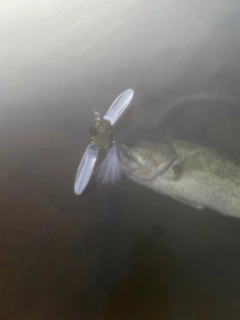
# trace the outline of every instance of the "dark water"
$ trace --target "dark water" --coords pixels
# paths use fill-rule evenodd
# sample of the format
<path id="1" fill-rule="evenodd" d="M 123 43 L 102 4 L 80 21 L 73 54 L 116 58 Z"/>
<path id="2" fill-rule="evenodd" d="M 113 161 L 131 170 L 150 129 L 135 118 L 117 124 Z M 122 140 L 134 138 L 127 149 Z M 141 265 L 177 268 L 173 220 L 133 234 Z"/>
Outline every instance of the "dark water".
<path id="1" fill-rule="evenodd" d="M 111 1 L 12 1 L 1 2 L 0 105 L 1 109 L 0 126 L 0 253 L 0 319 L 164 319 L 168 320 L 203 319 L 240 319 L 240 279 L 240 221 L 222 216 L 210 210 L 200 212 L 154 193 L 125 179 L 114 187 L 92 185 L 82 198 L 73 195 L 73 182 L 77 167 L 88 141 L 88 132 L 93 116 L 93 104 L 104 113 L 117 95 L 131 87 L 135 92 L 133 113 L 123 124 L 117 139 L 130 144 L 147 137 L 154 139 L 163 134 L 197 139 L 202 143 L 223 148 L 230 154 L 239 155 L 240 117 L 240 62 L 239 13 L 240 5 L 238 1 L 161 1 L 147 0 Z M 173 111 L 162 118 L 169 109 Z"/>

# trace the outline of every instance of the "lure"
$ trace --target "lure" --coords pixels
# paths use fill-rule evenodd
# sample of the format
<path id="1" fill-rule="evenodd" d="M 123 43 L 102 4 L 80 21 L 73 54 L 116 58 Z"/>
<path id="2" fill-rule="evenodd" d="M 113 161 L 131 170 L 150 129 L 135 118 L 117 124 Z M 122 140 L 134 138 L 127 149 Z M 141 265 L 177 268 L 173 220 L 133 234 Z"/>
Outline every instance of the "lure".
<path id="1" fill-rule="evenodd" d="M 92 176 L 97 158 L 98 158 L 99 150 L 102 149 L 107 150 L 107 154 L 100 167 L 98 176 L 98 180 L 102 182 L 112 182 L 118 179 L 120 175 L 120 168 L 118 164 L 117 151 L 115 143 L 113 140 L 113 126 L 120 118 L 131 102 L 134 92 L 132 89 L 128 89 L 118 96 L 116 100 L 112 104 L 105 115 L 101 118 L 100 113 L 95 112 L 95 120 L 92 127 L 90 129 L 90 143 L 87 147 L 78 168 L 75 179 L 74 186 L 74 191 L 76 195 L 82 194 L 89 182 Z"/>

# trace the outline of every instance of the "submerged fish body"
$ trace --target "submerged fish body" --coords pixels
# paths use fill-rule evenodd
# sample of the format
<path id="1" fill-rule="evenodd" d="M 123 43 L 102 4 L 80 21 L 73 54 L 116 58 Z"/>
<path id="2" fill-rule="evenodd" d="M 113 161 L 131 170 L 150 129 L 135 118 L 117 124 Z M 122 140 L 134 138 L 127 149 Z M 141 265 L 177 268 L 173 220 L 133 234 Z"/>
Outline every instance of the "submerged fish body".
<path id="1" fill-rule="evenodd" d="M 240 218 L 240 166 L 232 160 L 219 152 L 203 146 L 181 140 L 168 139 L 167 141 L 159 143 L 154 143 L 144 142 L 138 146 L 131 148 L 120 145 L 118 147 L 118 157 L 122 173 L 132 180 L 155 191 L 172 197 L 172 198 L 200 209 L 209 208 L 223 214 Z"/>

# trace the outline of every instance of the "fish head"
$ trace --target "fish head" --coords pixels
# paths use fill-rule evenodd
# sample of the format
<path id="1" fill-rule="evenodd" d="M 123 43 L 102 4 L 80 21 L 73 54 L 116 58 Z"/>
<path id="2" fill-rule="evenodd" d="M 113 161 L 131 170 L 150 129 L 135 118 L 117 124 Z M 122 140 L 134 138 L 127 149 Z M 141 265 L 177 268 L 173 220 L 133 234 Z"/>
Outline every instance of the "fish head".
<path id="1" fill-rule="evenodd" d="M 124 145 L 118 146 L 118 156 L 121 168 L 122 173 L 132 180 L 133 180 L 139 183 L 145 184 L 150 181 L 162 174 L 169 168 L 176 158 L 176 155 L 173 148 L 169 144 L 165 143 L 154 144 L 150 142 L 143 142 L 139 145 L 134 147 L 128 147 Z"/>

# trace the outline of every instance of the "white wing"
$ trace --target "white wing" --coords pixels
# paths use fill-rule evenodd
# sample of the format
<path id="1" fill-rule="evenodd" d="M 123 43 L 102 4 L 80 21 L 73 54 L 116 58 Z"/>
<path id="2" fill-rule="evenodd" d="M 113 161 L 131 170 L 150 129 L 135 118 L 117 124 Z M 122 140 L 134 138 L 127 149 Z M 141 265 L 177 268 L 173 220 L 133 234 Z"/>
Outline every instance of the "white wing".
<path id="1" fill-rule="evenodd" d="M 126 109 L 130 103 L 133 97 L 134 93 L 135 92 L 131 89 L 129 89 L 125 91 L 120 95 L 117 98 L 113 103 L 103 118 L 106 120 L 110 121 L 110 122 L 113 126 L 115 123 L 120 117 Z"/>
<path id="2" fill-rule="evenodd" d="M 93 144 L 89 144 L 84 154 L 76 174 L 74 186 L 74 191 L 76 195 L 80 195 L 83 192 L 87 185 L 92 175 L 95 163 L 99 152 L 99 148 Z"/>

